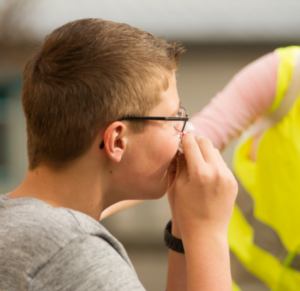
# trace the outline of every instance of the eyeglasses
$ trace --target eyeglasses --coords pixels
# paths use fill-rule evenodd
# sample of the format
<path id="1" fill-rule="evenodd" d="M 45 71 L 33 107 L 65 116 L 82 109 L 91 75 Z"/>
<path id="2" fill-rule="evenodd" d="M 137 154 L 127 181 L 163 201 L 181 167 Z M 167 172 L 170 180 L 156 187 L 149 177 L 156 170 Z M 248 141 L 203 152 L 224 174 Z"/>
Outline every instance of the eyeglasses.
<path id="1" fill-rule="evenodd" d="M 178 112 L 176 117 L 160 117 L 144 116 L 146 117 L 129 116 L 123 117 L 117 121 L 128 120 L 156 120 L 173 121 L 173 125 L 175 129 L 179 132 L 183 132 L 185 128 L 186 124 L 186 123 L 189 119 L 187 110 L 185 108 L 181 106 Z M 104 147 L 104 141 L 102 141 L 102 143 L 100 145 L 100 149 L 103 149 Z"/>

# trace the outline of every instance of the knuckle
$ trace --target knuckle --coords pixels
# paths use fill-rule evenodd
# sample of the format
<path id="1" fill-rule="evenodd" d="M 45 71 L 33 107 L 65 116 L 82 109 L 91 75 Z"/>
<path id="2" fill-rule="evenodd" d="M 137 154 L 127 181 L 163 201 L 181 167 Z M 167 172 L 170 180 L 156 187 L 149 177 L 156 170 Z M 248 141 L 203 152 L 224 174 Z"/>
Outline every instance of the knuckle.
<path id="1" fill-rule="evenodd" d="M 212 182 L 213 180 L 213 173 L 210 171 L 204 171 L 200 173 L 198 173 L 198 175 L 199 181 L 203 184 L 207 184 Z"/>
<path id="2" fill-rule="evenodd" d="M 238 189 L 238 185 L 237 181 L 234 176 L 231 172 L 230 170 L 230 173 L 227 178 L 227 184 L 230 189 L 233 189 L 231 190 L 237 193 Z"/>
<path id="3" fill-rule="evenodd" d="M 214 175 L 215 175 L 215 179 L 218 181 L 224 180 L 224 171 L 222 171 L 222 170 L 218 168 L 217 170 L 216 168 Z"/>
<path id="4" fill-rule="evenodd" d="M 231 179 L 231 183 L 232 187 L 236 192 L 237 194 L 238 190 L 238 184 L 235 178 L 234 177 Z"/>
<path id="5" fill-rule="evenodd" d="M 185 148 L 190 149 L 191 149 L 193 148 L 193 144 L 191 139 L 186 138 L 182 139 L 185 147 Z"/>
<path id="6" fill-rule="evenodd" d="M 189 141 L 188 140 L 185 144 L 185 148 L 191 150 L 193 147 L 192 143 Z"/>
<path id="7" fill-rule="evenodd" d="M 195 139 L 197 143 L 204 137 L 199 136 L 195 136 Z"/>
<path id="8" fill-rule="evenodd" d="M 196 137 L 196 140 L 199 145 L 203 145 L 206 146 L 204 145 L 208 146 L 212 146 L 212 142 L 207 138 L 203 137 Z"/>
<path id="9" fill-rule="evenodd" d="M 221 168 L 217 168 L 214 173 L 215 181 L 219 184 L 223 185 L 226 187 L 232 187 L 233 184 L 237 182 L 235 180 L 229 169 Z"/>
<path id="10" fill-rule="evenodd" d="M 209 139 L 205 138 L 203 138 L 202 141 L 203 144 L 207 146 L 213 146 L 211 141 Z"/>

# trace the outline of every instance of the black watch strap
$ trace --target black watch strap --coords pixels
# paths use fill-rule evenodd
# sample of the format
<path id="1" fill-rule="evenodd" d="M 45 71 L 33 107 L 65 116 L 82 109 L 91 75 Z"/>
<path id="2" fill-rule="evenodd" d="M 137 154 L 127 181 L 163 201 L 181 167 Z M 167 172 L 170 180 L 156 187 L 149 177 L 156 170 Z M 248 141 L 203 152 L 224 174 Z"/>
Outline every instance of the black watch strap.
<path id="1" fill-rule="evenodd" d="M 172 236 L 171 232 L 172 226 L 172 221 L 170 220 L 167 225 L 165 229 L 164 237 L 165 243 L 166 246 L 174 251 L 181 253 L 185 253 L 183 245 L 182 240 L 179 239 L 173 236 Z"/>

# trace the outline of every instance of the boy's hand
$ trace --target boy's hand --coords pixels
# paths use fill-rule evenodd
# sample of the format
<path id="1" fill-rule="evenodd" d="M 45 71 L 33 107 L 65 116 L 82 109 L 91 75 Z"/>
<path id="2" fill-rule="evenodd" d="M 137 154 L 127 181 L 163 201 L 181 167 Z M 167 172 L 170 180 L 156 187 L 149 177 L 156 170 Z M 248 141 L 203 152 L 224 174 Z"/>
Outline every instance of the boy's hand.
<path id="1" fill-rule="evenodd" d="M 237 192 L 237 184 L 233 175 L 222 158 L 218 150 L 215 149 L 209 140 L 201 137 L 195 137 L 191 134 L 187 134 L 182 137 L 182 141 L 185 154 L 178 156 L 176 175 L 170 186 L 169 184 L 168 195 L 173 219 L 178 224 L 181 235 L 192 235 L 199 232 L 206 233 L 210 232 L 227 234 L 227 230 Z"/>

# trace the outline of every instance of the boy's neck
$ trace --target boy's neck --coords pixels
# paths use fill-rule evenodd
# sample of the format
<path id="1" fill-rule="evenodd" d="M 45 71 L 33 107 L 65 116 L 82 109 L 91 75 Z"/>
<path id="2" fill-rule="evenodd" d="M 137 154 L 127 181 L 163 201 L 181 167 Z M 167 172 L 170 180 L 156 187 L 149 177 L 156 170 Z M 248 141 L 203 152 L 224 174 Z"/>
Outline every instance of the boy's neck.
<path id="1" fill-rule="evenodd" d="M 98 221 L 100 220 L 101 213 L 104 208 L 103 185 L 101 175 L 93 165 L 81 163 L 63 170 L 55 170 L 46 166 L 40 166 L 33 170 L 29 170 L 20 186 L 13 191 L 7 196 L 10 198 L 15 198 L 28 197 L 38 199 L 54 207 L 63 207 L 72 209 L 86 214 Z"/>

